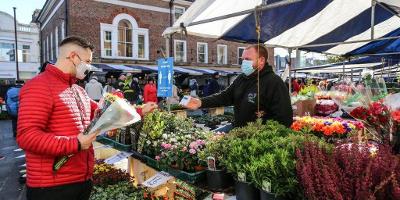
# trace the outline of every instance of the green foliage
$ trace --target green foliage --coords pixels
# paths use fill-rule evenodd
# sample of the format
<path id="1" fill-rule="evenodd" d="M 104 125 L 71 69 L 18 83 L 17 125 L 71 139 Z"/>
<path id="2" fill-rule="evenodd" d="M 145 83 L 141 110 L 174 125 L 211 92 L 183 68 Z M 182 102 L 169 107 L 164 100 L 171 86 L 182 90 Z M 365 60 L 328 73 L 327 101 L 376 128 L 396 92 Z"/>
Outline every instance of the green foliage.
<path id="1" fill-rule="evenodd" d="M 113 185 L 109 185 L 105 187 L 94 186 L 93 189 L 90 199 L 91 200 L 108 200 L 112 199 L 127 200 L 140 200 L 144 199 L 143 194 L 143 190 L 138 189 L 133 186 L 132 183 L 128 182 L 121 182 Z"/>
<path id="2" fill-rule="evenodd" d="M 315 93 L 317 93 L 319 91 L 317 86 L 313 85 L 310 85 L 305 87 L 299 91 L 298 95 L 310 97 L 310 98 L 313 97 L 314 97 Z"/>
<path id="3" fill-rule="evenodd" d="M 330 149 L 331 147 L 315 136 L 297 133 L 276 122 L 270 121 L 264 124 L 259 120 L 244 127 L 234 129 L 223 139 L 219 141 L 222 156 L 218 157 L 229 172 L 235 174 L 242 173 L 246 173 L 246 181 L 250 181 L 259 188 L 263 188 L 263 182 L 268 181 L 271 183 L 272 192 L 285 199 L 302 199 L 302 191 L 296 179 L 296 160 L 295 153 L 296 149 L 303 147 L 304 141 L 314 141 Z"/>

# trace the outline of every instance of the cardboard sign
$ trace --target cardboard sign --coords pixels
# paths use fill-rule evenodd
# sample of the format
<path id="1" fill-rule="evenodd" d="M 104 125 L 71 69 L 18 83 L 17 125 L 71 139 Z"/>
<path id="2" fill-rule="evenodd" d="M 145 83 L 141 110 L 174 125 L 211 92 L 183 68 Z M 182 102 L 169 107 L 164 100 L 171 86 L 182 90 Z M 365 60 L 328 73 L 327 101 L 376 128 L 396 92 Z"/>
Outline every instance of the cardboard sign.
<path id="1" fill-rule="evenodd" d="M 113 164 L 118 162 L 122 160 L 127 158 L 128 157 L 132 155 L 132 153 L 125 152 L 121 152 L 104 160 L 105 163 L 109 164 Z"/>
<path id="2" fill-rule="evenodd" d="M 172 179 L 172 176 L 167 173 L 162 171 L 163 172 L 159 172 L 155 175 L 144 182 L 143 182 L 142 186 L 143 185 L 150 188 L 157 188 L 157 187 L 166 183 L 171 179 Z"/>

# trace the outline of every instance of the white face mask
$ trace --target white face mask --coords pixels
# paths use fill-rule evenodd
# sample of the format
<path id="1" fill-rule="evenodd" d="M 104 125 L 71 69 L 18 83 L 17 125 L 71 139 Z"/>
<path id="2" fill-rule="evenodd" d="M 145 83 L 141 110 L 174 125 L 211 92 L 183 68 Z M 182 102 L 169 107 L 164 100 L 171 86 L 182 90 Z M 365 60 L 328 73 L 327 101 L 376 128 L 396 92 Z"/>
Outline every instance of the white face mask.
<path id="1" fill-rule="evenodd" d="M 80 55 L 77 55 L 80 60 L 80 63 L 77 65 L 74 64 L 76 68 L 76 78 L 82 80 L 83 80 L 88 73 L 89 73 L 92 68 L 92 66 L 91 65 L 84 62 L 83 62 L 79 56 Z"/>

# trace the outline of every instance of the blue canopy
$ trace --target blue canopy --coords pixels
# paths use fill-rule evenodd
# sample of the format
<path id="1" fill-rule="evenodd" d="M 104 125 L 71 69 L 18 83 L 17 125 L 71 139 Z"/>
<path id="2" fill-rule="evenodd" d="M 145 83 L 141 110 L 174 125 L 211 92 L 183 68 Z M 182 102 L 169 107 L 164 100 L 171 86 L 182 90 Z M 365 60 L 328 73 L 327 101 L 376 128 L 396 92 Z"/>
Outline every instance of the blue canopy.
<path id="1" fill-rule="evenodd" d="M 373 39 L 385 37 L 400 27 L 400 19 L 397 15 L 400 10 L 400 1 L 394 0 L 375 0 L 373 4 L 368 0 L 270 0 L 266 1 L 260 0 L 203 0 L 194 2 L 190 8 L 178 20 L 173 26 L 164 31 L 163 35 L 168 35 L 184 29 L 188 34 L 235 41 L 255 43 L 259 41 L 271 46 L 298 49 L 341 55 L 347 54 L 369 43 Z M 260 23 L 260 39 L 256 30 L 256 21 Z M 263 6 L 257 12 L 255 11 L 258 6 Z M 388 50 L 396 50 L 395 47 Z"/>

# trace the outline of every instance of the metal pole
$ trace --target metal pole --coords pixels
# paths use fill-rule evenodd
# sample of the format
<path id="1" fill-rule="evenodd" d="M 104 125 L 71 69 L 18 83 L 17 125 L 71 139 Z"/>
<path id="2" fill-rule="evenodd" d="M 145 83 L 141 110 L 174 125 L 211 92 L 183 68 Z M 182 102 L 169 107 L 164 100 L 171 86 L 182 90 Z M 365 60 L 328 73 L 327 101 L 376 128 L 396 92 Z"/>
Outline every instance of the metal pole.
<path id="1" fill-rule="evenodd" d="M 291 69 L 292 61 L 291 59 L 292 49 L 289 48 L 288 50 L 289 56 L 288 62 L 289 74 L 289 89 L 288 87 L 289 91 L 289 94 L 291 94 L 292 83 L 291 82 Z"/>
<path id="2" fill-rule="evenodd" d="M 15 42 L 15 54 L 16 68 L 16 72 L 17 80 L 19 80 L 19 68 L 18 55 L 18 51 L 17 34 L 17 29 L 16 12 L 16 7 L 13 7 L 14 15 L 14 26 Z"/>
<path id="3" fill-rule="evenodd" d="M 374 39 L 374 34 L 375 18 L 375 8 L 376 4 L 375 0 L 371 0 L 371 39 Z"/>
<path id="4" fill-rule="evenodd" d="M 383 57 L 381 58 L 382 64 L 381 77 L 382 79 L 383 75 L 383 72 L 385 67 L 384 64 L 384 58 Z"/>

